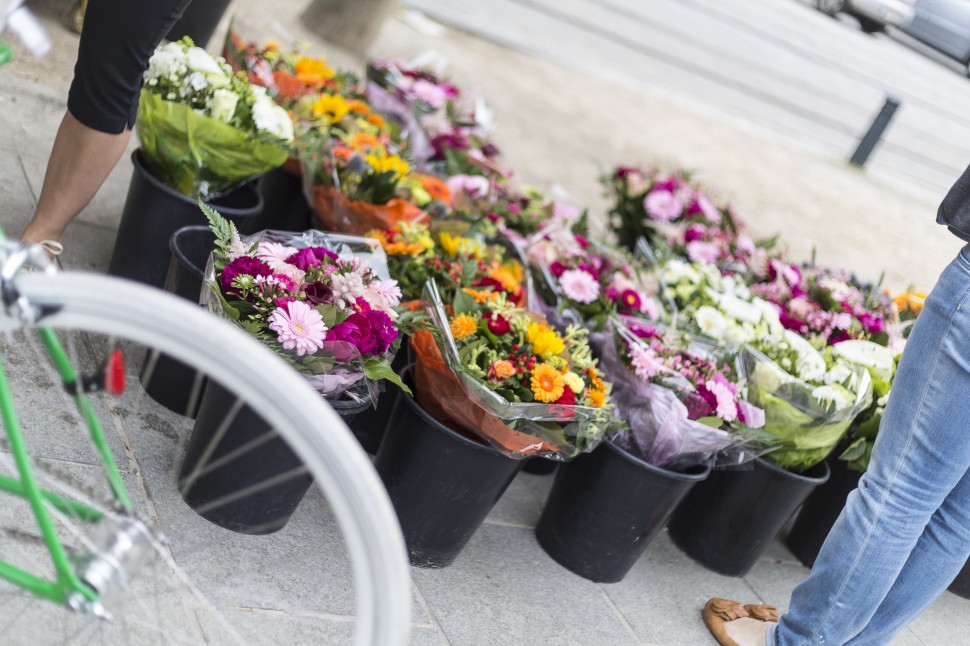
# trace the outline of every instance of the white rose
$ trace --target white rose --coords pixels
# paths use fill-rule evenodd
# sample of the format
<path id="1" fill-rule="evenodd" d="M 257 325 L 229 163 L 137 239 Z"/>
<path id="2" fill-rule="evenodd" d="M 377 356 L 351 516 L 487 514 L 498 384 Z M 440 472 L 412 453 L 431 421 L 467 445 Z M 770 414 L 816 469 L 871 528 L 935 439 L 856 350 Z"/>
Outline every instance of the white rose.
<path id="1" fill-rule="evenodd" d="M 253 106 L 253 117 L 256 125 L 259 130 L 266 132 L 286 141 L 292 141 L 294 137 L 293 125 L 289 115 L 284 109 L 277 105 L 264 93 L 256 93 L 256 99 Z"/>
<path id="2" fill-rule="evenodd" d="M 227 123 L 231 120 L 234 114 L 239 98 L 237 94 L 231 91 L 223 89 L 216 89 L 212 96 L 210 106 L 210 116 L 214 119 L 222 122 Z"/>
<path id="3" fill-rule="evenodd" d="M 204 74 L 216 76 L 226 76 L 225 72 L 216 59 L 202 48 L 196 47 L 190 47 L 187 52 L 187 65 L 190 70 Z"/>
<path id="4" fill-rule="evenodd" d="M 834 367 L 825 374 L 823 380 L 825 384 L 839 383 L 843 383 L 852 375 L 852 371 L 845 365 L 841 363 L 837 363 Z"/>
<path id="5" fill-rule="evenodd" d="M 199 91 L 205 89 L 208 85 L 208 83 L 205 76 L 198 72 L 193 72 L 187 76 L 185 80 L 188 87 L 191 87 L 192 90 Z"/>
<path id="6" fill-rule="evenodd" d="M 722 295 L 718 303 L 721 310 L 729 317 L 748 323 L 759 323 L 762 319 L 762 313 L 759 307 L 753 304 L 745 302 L 734 296 L 730 295 Z"/>
<path id="7" fill-rule="evenodd" d="M 695 316 L 695 320 L 698 327 L 703 334 L 717 340 L 723 339 L 726 332 L 726 321 L 722 313 L 713 307 L 707 306 L 703 306 L 697 309 Z"/>

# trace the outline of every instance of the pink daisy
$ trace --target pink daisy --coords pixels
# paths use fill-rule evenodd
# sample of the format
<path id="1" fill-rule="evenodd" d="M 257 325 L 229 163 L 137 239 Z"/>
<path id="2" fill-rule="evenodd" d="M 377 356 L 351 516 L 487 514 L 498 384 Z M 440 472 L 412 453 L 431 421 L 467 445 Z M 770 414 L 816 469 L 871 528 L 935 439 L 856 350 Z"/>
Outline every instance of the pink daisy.
<path id="1" fill-rule="evenodd" d="M 708 264 L 715 264 L 720 256 L 720 247 L 715 243 L 696 240 L 686 244 L 685 249 L 688 257 L 692 262 Z"/>
<path id="2" fill-rule="evenodd" d="M 710 380 L 704 384 L 707 390 L 715 396 L 717 402 L 716 411 L 716 415 L 725 421 L 730 422 L 737 419 L 738 409 L 734 394 L 727 385 L 718 381 Z"/>
<path id="3" fill-rule="evenodd" d="M 574 269 L 563 272 L 559 279 L 560 285 L 564 293 L 568 298 L 577 302 L 587 304 L 596 300 L 599 295 L 600 290 L 600 286 L 597 280 L 587 272 L 580 269 Z"/>
<path id="4" fill-rule="evenodd" d="M 639 343 L 631 343 L 630 348 L 631 362 L 634 368 L 635 373 L 642 379 L 647 380 L 659 373 L 663 368 L 663 363 L 654 350 Z"/>
<path id="5" fill-rule="evenodd" d="M 655 219 L 663 221 L 669 221 L 674 220 L 681 216 L 684 206 L 680 199 L 673 192 L 666 190 L 653 190 L 644 198 L 644 208 L 648 215 Z"/>
<path id="6" fill-rule="evenodd" d="M 287 302 L 285 309 L 281 307 L 276 309 L 269 317 L 269 328 L 278 334 L 278 341 L 285 350 L 295 350 L 298 356 L 312 354 L 323 347 L 323 343 L 327 332 L 327 328 L 323 321 L 321 314 L 308 306 L 304 301 Z"/>

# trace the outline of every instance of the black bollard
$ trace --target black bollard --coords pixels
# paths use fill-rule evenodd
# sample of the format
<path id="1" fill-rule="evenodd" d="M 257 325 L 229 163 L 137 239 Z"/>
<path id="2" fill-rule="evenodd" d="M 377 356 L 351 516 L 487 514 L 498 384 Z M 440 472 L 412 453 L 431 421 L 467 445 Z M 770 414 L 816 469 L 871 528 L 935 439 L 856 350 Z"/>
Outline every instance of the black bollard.
<path id="1" fill-rule="evenodd" d="M 850 164 L 860 167 L 864 165 L 878 143 L 893 117 L 897 109 L 901 104 L 899 100 L 891 96 L 887 96 L 883 106 L 859 144 L 849 161 Z"/>

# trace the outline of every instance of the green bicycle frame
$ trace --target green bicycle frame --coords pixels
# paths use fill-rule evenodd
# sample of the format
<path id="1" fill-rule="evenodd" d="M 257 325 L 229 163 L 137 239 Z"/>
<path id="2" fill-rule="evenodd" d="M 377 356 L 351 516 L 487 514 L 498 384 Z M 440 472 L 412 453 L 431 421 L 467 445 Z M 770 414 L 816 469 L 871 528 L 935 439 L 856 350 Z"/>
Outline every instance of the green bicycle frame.
<path id="1" fill-rule="evenodd" d="M 64 605 L 76 593 L 89 602 L 97 600 L 97 593 L 79 579 L 53 524 L 47 505 L 81 522 L 96 523 L 103 517 L 102 512 L 78 502 L 40 488 L 33 470 L 3 363 L 0 358 L 0 410 L 19 478 L 0 475 L 0 490 L 28 500 L 56 571 L 56 581 L 46 580 L 5 561 L 0 561 L 0 577 L 42 598 Z M 64 383 L 71 387 L 76 407 L 89 429 L 90 437 L 102 460 L 109 485 L 117 503 L 123 510 L 130 510 L 131 504 L 116 464 L 112 456 L 102 427 L 87 396 L 77 388 L 77 376 L 60 341 L 51 329 L 41 328 L 38 333 Z"/>

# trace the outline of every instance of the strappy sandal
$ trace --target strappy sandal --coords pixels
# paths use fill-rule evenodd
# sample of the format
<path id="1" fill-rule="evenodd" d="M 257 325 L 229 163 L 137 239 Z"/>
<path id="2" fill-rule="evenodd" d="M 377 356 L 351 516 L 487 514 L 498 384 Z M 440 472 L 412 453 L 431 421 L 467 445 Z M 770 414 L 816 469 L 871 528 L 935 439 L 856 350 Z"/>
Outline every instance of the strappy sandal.
<path id="1" fill-rule="evenodd" d="M 778 621 L 777 609 L 773 606 L 764 604 L 750 604 L 744 605 L 735 601 L 718 598 L 712 598 L 705 604 L 702 614 L 704 622 L 711 634 L 720 646 L 764 646 L 765 623 Z"/>

